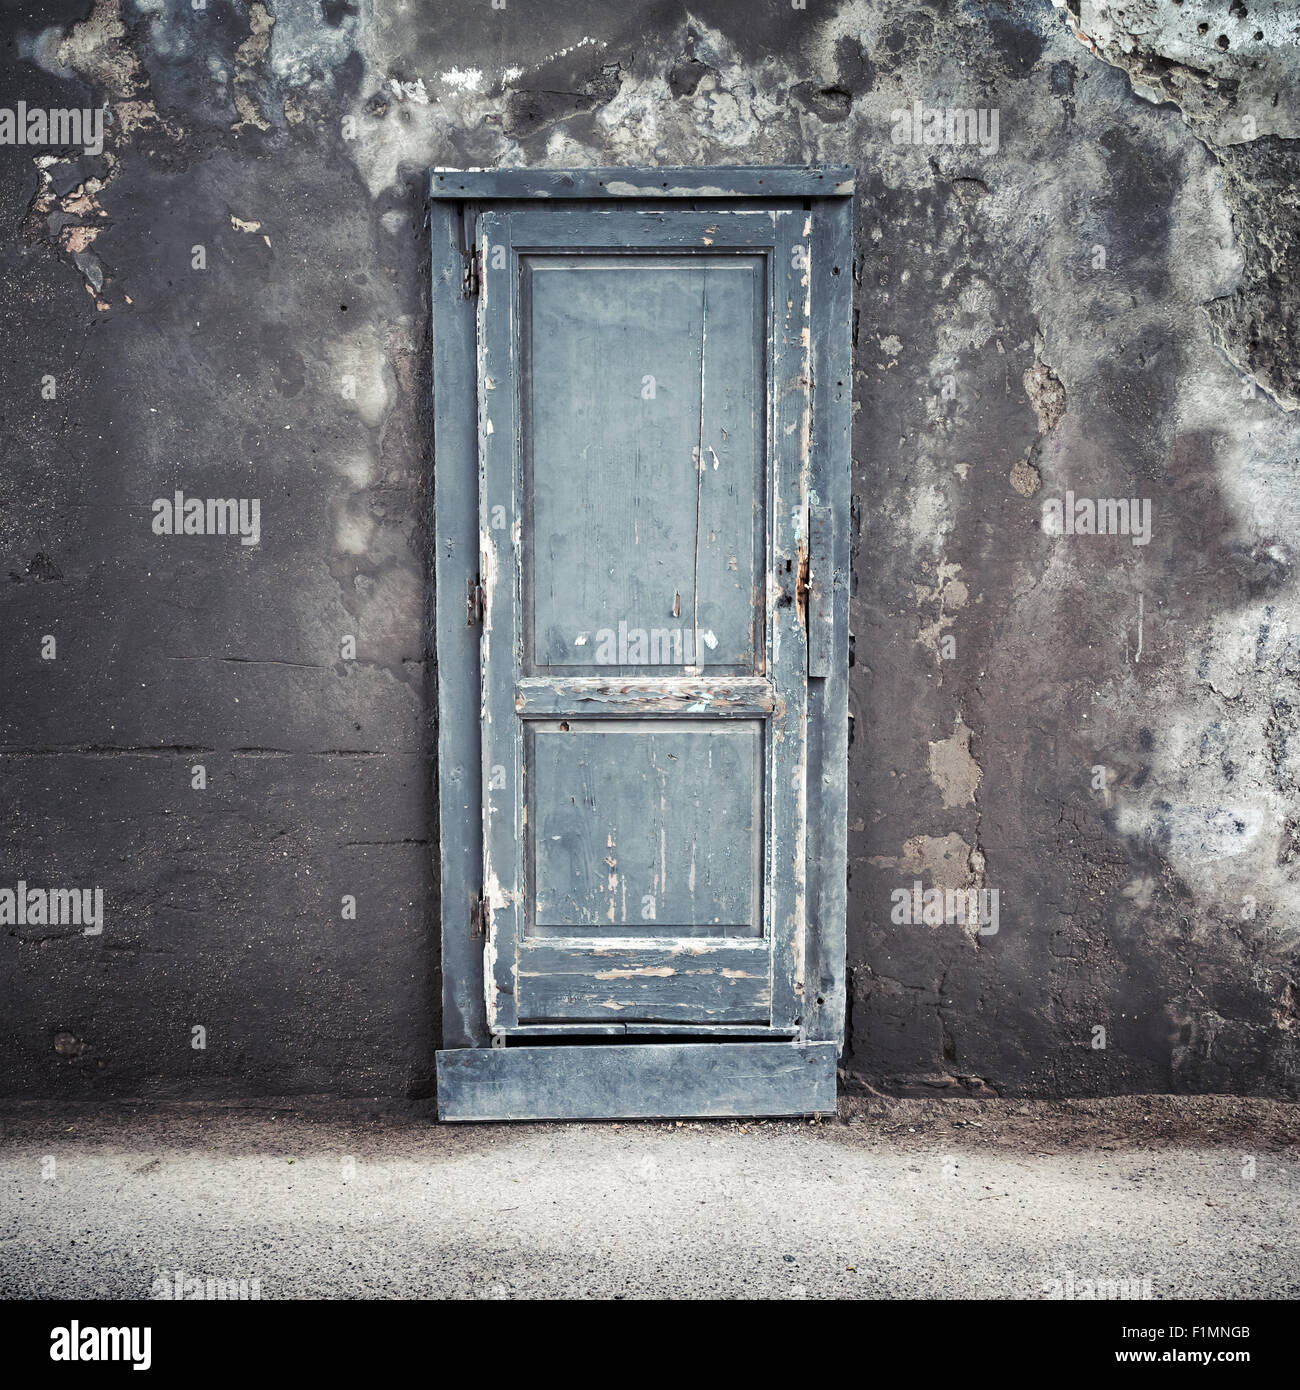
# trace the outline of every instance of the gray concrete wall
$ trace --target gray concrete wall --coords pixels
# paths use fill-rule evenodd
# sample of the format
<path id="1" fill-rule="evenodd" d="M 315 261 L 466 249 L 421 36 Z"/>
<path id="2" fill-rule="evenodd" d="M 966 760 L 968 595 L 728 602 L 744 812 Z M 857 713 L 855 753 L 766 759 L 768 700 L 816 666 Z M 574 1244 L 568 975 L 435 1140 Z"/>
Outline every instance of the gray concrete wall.
<path id="1" fill-rule="evenodd" d="M 1296 936 L 1300 929 L 1300 636 L 1296 602 L 1300 373 L 1296 310 L 1299 23 L 1286 4 L 1129 3 L 1122 13 L 1042 3 L 596 3 L 206 0 L 4 5 L 3 103 L 110 109 L 102 154 L 0 144 L 3 491 L 0 495 L 0 886 L 102 887 L 103 933 L 29 922 L 0 929 L 2 1091 L 17 1095 L 429 1094 L 439 1026 L 429 569 L 428 295 L 421 185 L 426 166 L 825 162 L 858 167 L 849 1070 L 878 1088 L 1059 1095 L 1155 1090 L 1294 1094 L 1297 1072 Z M 892 894 L 915 882 L 999 891 L 998 933 L 894 921 Z M 185 495 L 260 499 L 260 540 L 154 534 L 152 502 Z M 1045 533 L 1044 502 L 1066 494 L 1150 502 L 1150 538 Z M 896 112 L 914 105 L 998 112 L 998 146 L 896 143 Z"/>

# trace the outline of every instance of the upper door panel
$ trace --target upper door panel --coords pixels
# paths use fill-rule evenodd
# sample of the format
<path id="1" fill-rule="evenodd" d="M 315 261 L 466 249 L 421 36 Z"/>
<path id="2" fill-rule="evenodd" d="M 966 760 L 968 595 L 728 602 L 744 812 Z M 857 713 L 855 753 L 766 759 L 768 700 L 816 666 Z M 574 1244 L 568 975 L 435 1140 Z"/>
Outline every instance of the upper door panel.
<path id="1" fill-rule="evenodd" d="M 763 554 L 766 508 L 763 415 L 765 257 L 722 253 L 706 255 L 532 256 L 521 257 L 522 432 L 525 474 L 524 570 L 527 671 L 561 674 L 635 673 L 696 670 L 713 674 L 757 674 L 763 670 Z"/>

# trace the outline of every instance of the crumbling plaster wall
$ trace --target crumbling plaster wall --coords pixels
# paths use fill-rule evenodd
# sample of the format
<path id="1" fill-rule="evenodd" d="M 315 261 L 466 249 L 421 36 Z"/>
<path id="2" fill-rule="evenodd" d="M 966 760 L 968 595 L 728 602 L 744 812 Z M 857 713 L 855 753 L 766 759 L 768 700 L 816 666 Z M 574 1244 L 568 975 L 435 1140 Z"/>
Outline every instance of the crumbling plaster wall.
<path id="1" fill-rule="evenodd" d="M 428 300 L 421 190 L 426 166 L 827 162 L 858 168 L 848 1074 L 874 1086 L 1034 1095 L 1211 1089 L 1293 1094 L 1296 1080 L 1296 939 L 1300 926 L 1300 691 L 1294 538 L 1300 522 L 1295 187 L 1300 21 L 1278 4 L 829 3 L 401 3 L 397 0 L 54 0 L 5 9 L 5 92 L 37 106 L 109 105 L 114 120 L 98 159 L 0 147 L 6 424 L 0 521 L 5 697 L 0 704 L 0 880 L 104 885 L 105 932 L 6 927 L 3 950 L 5 1090 L 19 1094 L 429 1093 L 439 1026 L 429 583 Z M 174 491 L 262 498 L 261 544 L 152 535 L 149 502 Z M 999 890 L 999 932 L 891 921 L 892 893 L 915 881 Z M 1042 503 L 1069 490 L 1081 497 L 1150 499 L 1151 540 L 1044 533 Z M 893 143 L 894 112 L 913 105 L 998 110 L 999 148 Z M 42 635 L 58 634 L 58 660 L 39 660 Z"/>

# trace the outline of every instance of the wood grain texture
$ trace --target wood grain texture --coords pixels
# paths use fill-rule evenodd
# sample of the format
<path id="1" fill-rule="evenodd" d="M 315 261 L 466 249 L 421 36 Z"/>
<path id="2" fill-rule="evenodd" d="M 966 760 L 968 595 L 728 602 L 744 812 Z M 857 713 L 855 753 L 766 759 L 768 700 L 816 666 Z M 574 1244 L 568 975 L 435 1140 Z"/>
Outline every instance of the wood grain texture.
<path id="1" fill-rule="evenodd" d="M 770 1003 L 770 954 L 762 939 L 725 941 L 714 938 L 638 938 L 599 938 L 592 942 L 567 940 L 525 942 L 520 954 L 521 1019 L 528 1022 L 617 1019 L 624 1022 L 767 1023 Z"/>
<path id="2" fill-rule="evenodd" d="M 719 718 L 747 718 L 770 715 L 776 705 L 771 682 L 764 678 L 709 679 L 683 678 L 664 675 L 652 678 L 608 675 L 564 680 L 522 678 L 516 688 L 516 711 L 524 717 L 570 714 L 593 717 L 644 714 L 699 714 Z"/>

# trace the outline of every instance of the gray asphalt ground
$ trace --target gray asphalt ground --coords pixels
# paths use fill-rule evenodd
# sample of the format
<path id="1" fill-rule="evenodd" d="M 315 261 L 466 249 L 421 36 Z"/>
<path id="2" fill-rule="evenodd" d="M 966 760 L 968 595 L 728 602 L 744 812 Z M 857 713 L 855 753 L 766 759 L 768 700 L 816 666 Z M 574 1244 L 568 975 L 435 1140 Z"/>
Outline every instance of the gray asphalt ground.
<path id="1" fill-rule="evenodd" d="M 411 1110 L 351 1104 L 70 1106 L 15 1105 L 0 1109 L 0 1291 L 5 1297 L 150 1298 L 157 1278 L 256 1279 L 261 1298 L 1040 1298 L 1121 1278 L 1159 1298 L 1285 1299 L 1300 1296 L 1300 1138 L 1294 1105 L 1235 1099 L 1146 1097 L 1064 1103 L 843 1100 L 838 1121 L 445 1126 Z"/>

